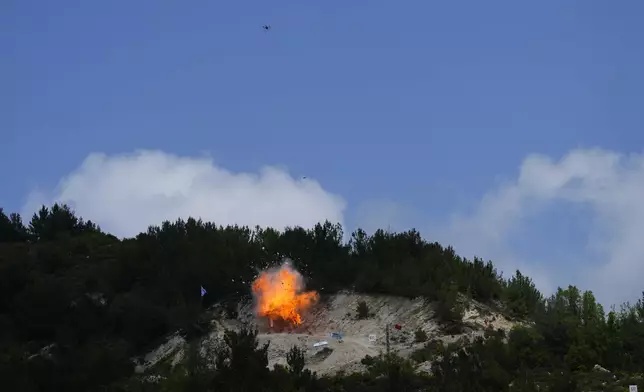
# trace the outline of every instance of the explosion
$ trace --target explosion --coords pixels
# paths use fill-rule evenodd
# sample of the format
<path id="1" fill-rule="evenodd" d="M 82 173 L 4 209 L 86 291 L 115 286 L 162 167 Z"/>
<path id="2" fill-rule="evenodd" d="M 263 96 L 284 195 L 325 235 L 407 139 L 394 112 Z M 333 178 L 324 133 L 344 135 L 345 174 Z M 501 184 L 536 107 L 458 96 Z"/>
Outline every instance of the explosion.
<path id="1" fill-rule="evenodd" d="M 305 287 L 302 275 L 287 263 L 283 263 L 280 267 L 262 271 L 252 284 L 252 291 L 256 301 L 256 311 L 258 316 L 268 317 L 272 328 L 274 321 L 281 319 L 293 325 L 298 326 L 302 324 L 301 312 L 309 308 L 318 301 L 319 297 L 318 293 L 314 291 L 304 292 Z"/>

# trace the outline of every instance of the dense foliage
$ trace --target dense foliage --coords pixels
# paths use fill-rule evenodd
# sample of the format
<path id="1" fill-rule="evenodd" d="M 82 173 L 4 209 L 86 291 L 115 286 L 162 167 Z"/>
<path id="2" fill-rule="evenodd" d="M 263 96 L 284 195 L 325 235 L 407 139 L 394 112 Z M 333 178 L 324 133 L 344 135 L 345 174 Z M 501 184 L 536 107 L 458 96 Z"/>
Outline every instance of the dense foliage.
<path id="1" fill-rule="evenodd" d="M 341 226 L 326 222 L 308 230 L 293 227 L 284 231 L 233 226 L 223 227 L 193 219 L 165 222 L 133 238 L 121 240 L 100 230 L 96 224 L 79 218 L 66 206 L 44 207 L 25 225 L 19 215 L 0 213 L 0 388 L 9 391 L 78 391 L 129 390 L 206 391 L 401 391 L 424 390 L 467 391 L 542 390 L 564 391 L 587 390 L 591 381 L 620 389 L 644 368 L 644 302 L 605 314 L 591 292 L 582 292 L 571 286 L 544 300 L 529 278 L 518 272 L 508 280 L 502 278 L 489 261 L 460 259 L 451 248 L 424 241 L 418 232 L 390 233 L 380 230 L 371 235 L 357 229 L 344 244 Z M 132 357 L 158 344 L 168 333 L 180 330 L 198 340 L 202 309 L 216 302 L 233 302 L 248 294 L 249 283 L 259 270 L 279 261 L 288 256 L 307 278 L 309 287 L 327 293 L 348 288 L 367 293 L 385 293 L 409 297 L 422 296 L 435 300 L 437 316 L 446 323 L 461 319 L 463 295 L 502 308 L 505 313 L 534 322 L 502 336 L 497 331 L 471 345 L 444 346 L 430 339 L 425 349 L 413 354 L 417 361 L 433 360 L 432 376 L 414 374 L 413 363 L 393 356 L 371 359 L 368 374 L 320 378 L 302 368 L 302 352 L 291 351 L 287 368 L 266 369 L 266 347 L 258 347 L 253 330 L 227 333 L 226 346 L 218 349 L 208 364 L 196 352 L 186 364 L 169 372 L 167 378 L 158 383 L 144 383 L 134 376 Z M 596 363 L 613 371 L 591 373 Z M 203 285 L 209 292 L 201 299 L 198 287 Z"/>

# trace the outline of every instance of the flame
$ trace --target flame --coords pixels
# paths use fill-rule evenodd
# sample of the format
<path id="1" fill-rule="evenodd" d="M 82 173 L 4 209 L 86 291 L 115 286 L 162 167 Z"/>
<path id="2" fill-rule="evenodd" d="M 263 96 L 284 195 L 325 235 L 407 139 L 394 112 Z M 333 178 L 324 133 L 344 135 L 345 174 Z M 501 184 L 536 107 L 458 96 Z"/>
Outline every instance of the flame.
<path id="1" fill-rule="evenodd" d="M 302 325 L 302 319 L 301 312 L 309 308 L 319 300 L 319 294 L 314 291 L 304 292 L 304 282 L 301 274 L 287 263 L 278 268 L 261 272 L 252 284 L 252 290 L 257 304 L 256 311 L 258 316 L 268 317 L 271 327 L 274 320 L 282 319 L 297 326 Z"/>

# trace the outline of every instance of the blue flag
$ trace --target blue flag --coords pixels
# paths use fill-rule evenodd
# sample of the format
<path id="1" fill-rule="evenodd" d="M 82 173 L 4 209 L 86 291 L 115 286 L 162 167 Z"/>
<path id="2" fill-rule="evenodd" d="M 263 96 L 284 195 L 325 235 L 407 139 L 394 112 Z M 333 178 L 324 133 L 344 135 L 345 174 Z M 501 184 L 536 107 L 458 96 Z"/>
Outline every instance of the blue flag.
<path id="1" fill-rule="evenodd" d="M 203 287 L 202 285 L 201 287 L 201 297 L 203 297 L 207 292 Z"/>

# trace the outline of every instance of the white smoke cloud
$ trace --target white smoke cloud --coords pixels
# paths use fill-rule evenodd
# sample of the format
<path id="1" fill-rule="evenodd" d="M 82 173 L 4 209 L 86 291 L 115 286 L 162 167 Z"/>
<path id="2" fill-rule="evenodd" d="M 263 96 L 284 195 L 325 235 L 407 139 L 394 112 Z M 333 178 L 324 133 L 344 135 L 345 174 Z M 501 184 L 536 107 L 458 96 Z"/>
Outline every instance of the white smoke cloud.
<path id="1" fill-rule="evenodd" d="M 548 292 L 555 288 L 555 284 L 574 283 L 593 291 L 605 305 L 638 298 L 643 288 L 644 264 L 644 242 L 640 239 L 644 231 L 644 154 L 625 155 L 600 149 L 578 149 L 571 151 L 558 161 L 542 155 L 528 155 L 522 163 L 517 178 L 485 194 L 473 213 L 454 215 L 447 226 L 421 232 L 430 239 L 454 245 L 458 253 L 468 257 L 475 255 L 491 260 L 508 276 L 517 268 L 534 279 L 541 290 Z M 274 167 L 264 167 L 257 173 L 233 173 L 215 165 L 210 158 L 181 157 L 156 151 L 140 151 L 129 155 L 90 154 L 80 167 L 61 180 L 54 192 L 32 192 L 22 212 L 29 217 L 40 205 L 60 201 L 72 205 L 79 214 L 100 224 L 105 230 L 120 236 L 132 236 L 163 220 L 192 216 L 222 224 L 260 225 L 280 228 L 297 225 L 309 227 L 322 220 L 344 223 L 345 201 L 339 196 L 326 191 L 315 180 L 295 179 L 285 171 Z M 589 259 L 571 276 L 562 276 L 558 266 L 572 261 L 566 257 L 552 258 L 521 252 L 512 241 L 513 237 L 550 207 L 563 204 L 574 208 L 580 206 L 593 217 L 587 227 L 589 234 L 585 248 L 570 243 L 571 251 L 588 253 Z M 360 223 L 372 229 L 383 224 L 396 226 L 396 230 L 417 226 L 419 222 L 402 225 L 404 209 L 392 202 L 366 203 L 356 211 Z M 533 247 L 547 247 L 553 245 L 546 239 Z M 552 220 L 552 225 L 561 225 L 566 216 Z M 564 249 L 569 244 L 557 244 Z"/>
<path id="2" fill-rule="evenodd" d="M 508 276 L 517 268 L 532 277 L 541 289 L 549 291 L 553 290 L 553 276 L 558 271 L 551 269 L 554 262 L 566 263 L 571 260 L 549 260 L 549 266 L 534 257 L 526 256 L 520 257 L 518 251 L 510 244 L 510 238 L 520 225 L 555 203 L 565 203 L 571 208 L 582 205 L 592 216 L 586 247 L 578 250 L 590 254 L 590 259 L 580 265 L 574 278 L 587 289 L 591 289 L 604 304 L 616 304 L 639 297 L 644 286 L 644 242 L 642 238 L 644 231 L 644 154 L 625 155 L 600 149 L 577 149 L 571 151 L 557 162 L 543 155 L 530 155 L 524 159 L 517 179 L 488 193 L 483 197 L 473 214 L 453 216 L 450 227 L 441 235 L 455 245 L 457 252 L 470 255 L 475 254 L 493 259 Z M 559 218 L 551 223 L 555 225 L 566 223 Z M 533 246 L 549 246 L 548 242 Z"/>
<path id="3" fill-rule="evenodd" d="M 191 216 L 224 225 L 229 224 L 271 226 L 279 229 L 289 226 L 311 227 L 318 222 L 326 220 L 343 223 L 343 216 L 346 205 L 344 199 L 322 188 L 318 182 L 310 179 L 295 179 L 285 171 L 275 167 L 265 166 L 257 173 L 233 173 L 215 165 L 210 158 L 181 157 L 157 151 L 139 151 L 133 154 L 108 156 L 101 153 L 90 154 L 78 168 L 61 180 L 55 190 L 49 194 L 35 192 L 31 194 L 22 212 L 28 217 L 42 204 L 49 205 L 55 201 L 70 204 L 79 215 L 99 223 L 104 230 L 119 236 L 132 236 L 146 230 L 149 225 Z"/>

